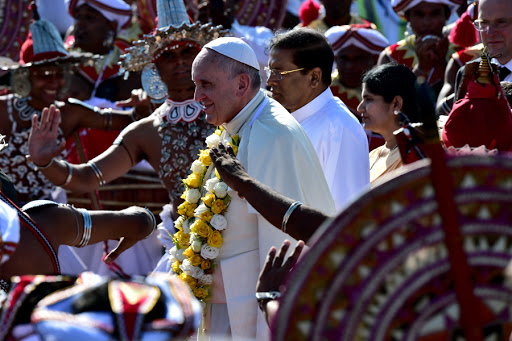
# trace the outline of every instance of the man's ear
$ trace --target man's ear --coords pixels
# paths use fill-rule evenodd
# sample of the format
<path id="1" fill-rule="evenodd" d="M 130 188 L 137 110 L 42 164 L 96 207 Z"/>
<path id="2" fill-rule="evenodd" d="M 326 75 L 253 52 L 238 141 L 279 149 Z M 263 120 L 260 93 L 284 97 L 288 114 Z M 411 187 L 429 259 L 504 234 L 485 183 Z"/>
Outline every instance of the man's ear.
<path id="1" fill-rule="evenodd" d="M 245 73 L 241 73 L 243 74 L 238 75 L 238 87 L 236 90 L 237 95 L 241 97 L 243 97 L 249 90 L 251 86 L 251 81 L 249 75 Z"/>
<path id="2" fill-rule="evenodd" d="M 322 81 L 322 70 L 319 68 L 321 67 L 316 67 L 311 70 L 311 87 L 315 88 L 321 85 Z"/>

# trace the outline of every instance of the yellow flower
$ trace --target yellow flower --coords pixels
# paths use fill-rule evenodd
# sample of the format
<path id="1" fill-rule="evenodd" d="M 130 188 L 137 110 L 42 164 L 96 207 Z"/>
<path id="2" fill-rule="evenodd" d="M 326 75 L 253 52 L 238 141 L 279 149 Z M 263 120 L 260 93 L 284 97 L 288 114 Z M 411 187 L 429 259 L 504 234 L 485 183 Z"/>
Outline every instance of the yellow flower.
<path id="1" fill-rule="evenodd" d="M 187 247 L 189 244 L 190 246 L 190 235 L 188 234 L 186 234 L 181 230 L 176 233 L 175 234 L 174 236 L 178 241 L 181 247 Z"/>
<path id="2" fill-rule="evenodd" d="M 186 211 L 184 214 L 186 214 L 186 216 L 190 218 L 190 217 L 194 217 L 194 211 L 197 207 L 197 204 L 188 204 Z"/>
<path id="3" fill-rule="evenodd" d="M 210 269 L 211 266 L 210 261 L 202 259 L 201 265 L 201 269 L 204 270 Z"/>
<path id="4" fill-rule="evenodd" d="M 215 131 L 214 133 L 219 136 L 220 136 L 222 132 L 222 128 L 218 127 Z"/>
<path id="5" fill-rule="evenodd" d="M 183 273 L 180 274 L 179 277 L 180 278 L 187 283 L 192 290 L 196 288 L 197 286 L 197 280 L 183 272 Z"/>
<path id="6" fill-rule="evenodd" d="M 179 267 L 180 266 L 180 262 L 179 261 L 175 261 L 177 262 L 172 263 L 172 270 L 177 274 L 179 274 L 181 271 Z"/>
<path id="7" fill-rule="evenodd" d="M 208 245 L 214 247 L 219 248 L 223 243 L 223 239 L 219 231 L 214 231 L 207 241 Z"/>
<path id="8" fill-rule="evenodd" d="M 215 175 L 220 181 L 221 178 L 219 173 L 218 172 L 216 168 L 215 171 Z"/>
<path id="9" fill-rule="evenodd" d="M 219 214 L 226 208 L 224 203 L 223 200 L 217 199 L 212 204 L 212 205 L 211 209 L 214 214 Z"/>
<path id="10" fill-rule="evenodd" d="M 239 154 L 238 153 L 238 146 L 234 145 L 232 145 L 232 149 L 233 149 L 235 155 Z"/>
<path id="11" fill-rule="evenodd" d="M 187 249 L 183 252 L 183 256 L 184 255 L 189 259 L 195 255 L 194 251 L 193 251 L 192 247 L 187 247 Z"/>
<path id="12" fill-rule="evenodd" d="M 184 183 L 189 187 L 194 188 L 198 188 L 200 184 L 200 175 L 195 173 L 191 173 L 184 181 Z"/>
<path id="13" fill-rule="evenodd" d="M 208 290 L 207 290 L 203 288 L 197 288 L 193 290 L 193 292 L 196 298 L 201 299 L 203 299 L 207 297 L 208 295 Z"/>
<path id="14" fill-rule="evenodd" d="M 215 200 L 215 195 L 213 193 L 209 193 L 204 197 L 200 199 L 204 202 L 203 203 L 208 207 L 211 207 L 212 202 Z"/>
<path id="15" fill-rule="evenodd" d="M 202 260 L 202 258 L 197 254 L 196 254 L 188 258 L 190 262 L 193 266 L 199 266 L 201 264 Z"/>
<path id="16" fill-rule="evenodd" d="M 187 193 L 188 189 L 186 189 L 180 197 L 181 199 L 185 200 L 186 198 Z"/>
<path id="17" fill-rule="evenodd" d="M 178 212 L 180 215 L 184 215 L 186 214 L 187 210 L 189 204 L 186 202 L 184 202 L 178 206 Z"/>
<path id="18" fill-rule="evenodd" d="M 209 227 L 205 221 L 201 220 L 195 220 L 197 221 L 193 223 L 191 227 L 191 231 L 204 238 L 208 238 L 211 234 L 213 232 L 211 228 Z"/>
<path id="19" fill-rule="evenodd" d="M 200 215 L 200 219 L 205 221 L 210 222 L 213 216 L 213 213 L 210 211 L 206 211 L 204 212 Z"/>
<path id="20" fill-rule="evenodd" d="M 240 139 L 239 135 L 234 135 L 233 137 L 232 135 L 231 141 L 231 145 L 234 146 L 238 146 L 240 142 L 241 139 Z"/>
<path id="21" fill-rule="evenodd" d="M 209 154 L 209 150 L 200 150 L 199 157 L 200 158 L 198 158 L 201 163 L 206 166 L 210 166 L 212 162 Z"/>

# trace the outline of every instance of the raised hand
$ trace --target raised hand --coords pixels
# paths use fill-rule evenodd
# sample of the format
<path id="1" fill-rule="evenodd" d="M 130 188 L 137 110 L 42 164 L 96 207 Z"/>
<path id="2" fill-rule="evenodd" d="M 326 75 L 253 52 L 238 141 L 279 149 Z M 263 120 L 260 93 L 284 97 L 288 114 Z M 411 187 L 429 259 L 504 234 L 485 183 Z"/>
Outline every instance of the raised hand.
<path id="1" fill-rule="evenodd" d="M 446 62 L 446 55 L 448 48 L 448 39 L 445 37 L 439 37 L 431 35 L 417 37 L 416 41 L 415 46 L 416 53 L 418 57 L 418 67 L 422 72 L 426 73 L 430 72 L 431 69 L 441 65 L 445 66 Z"/>
<path id="2" fill-rule="evenodd" d="M 46 165 L 56 156 L 60 154 L 65 149 L 65 141 L 58 143 L 58 135 L 60 119 L 60 110 L 53 105 L 48 108 L 44 108 L 40 120 L 35 114 L 32 118 L 32 126 L 28 142 L 28 146 L 31 159 L 36 165 Z"/>
<path id="3" fill-rule="evenodd" d="M 289 258 L 283 263 L 286 254 L 290 246 L 290 240 L 285 240 L 282 245 L 276 258 L 276 248 L 272 247 L 269 251 L 265 264 L 259 276 L 256 288 L 256 292 L 280 291 L 282 285 L 289 272 L 297 262 L 304 247 L 304 242 L 300 241 L 297 243 L 293 252 Z"/>
<path id="4" fill-rule="evenodd" d="M 225 146 L 220 142 L 217 147 L 212 147 L 210 151 L 210 156 L 219 174 L 223 180 L 229 187 L 238 192 L 239 192 L 245 181 L 247 181 L 250 177 L 240 162 L 236 158 L 234 151 L 230 145 Z"/>
<path id="5" fill-rule="evenodd" d="M 134 120 L 138 120 L 145 117 L 149 116 L 152 112 L 152 105 L 149 97 L 148 97 L 146 92 L 141 89 L 135 89 L 131 91 L 131 96 L 128 100 L 119 101 L 115 103 L 118 107 L 122 108 L 127 107 L 134 107 L 133 116 Z"/>

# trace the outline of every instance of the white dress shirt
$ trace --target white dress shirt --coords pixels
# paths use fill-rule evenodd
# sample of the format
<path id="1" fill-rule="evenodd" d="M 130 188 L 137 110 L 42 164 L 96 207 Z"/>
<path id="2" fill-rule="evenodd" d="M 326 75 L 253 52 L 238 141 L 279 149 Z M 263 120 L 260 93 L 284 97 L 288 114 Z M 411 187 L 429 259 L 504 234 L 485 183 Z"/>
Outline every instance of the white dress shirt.
<path id="1" fill-rule="evenodd" d="M 291 114 L 298 121 L 306 132 L 312 143 L 322 166 L 323 171 L 338 211 L 357 196 L 369 183 L 369 158 L 368 141 L 364 130 L 357 119 L 352 115 L 344 103 L 333 95 L 329 87 L 312 101 Z"/>
<path id="2" fill-rule="evenodd" d="M 493 63 L 494 62 L 501 67 L 505 67 L 509 70 L 512 71 L 512 59 L 509 60 L 506 64 L 502 64 L 500 63 L 495 59 L 493 59 Z M 505 81 L 512 82 L 512 72 L 506 76 L 503 81 Z"/>

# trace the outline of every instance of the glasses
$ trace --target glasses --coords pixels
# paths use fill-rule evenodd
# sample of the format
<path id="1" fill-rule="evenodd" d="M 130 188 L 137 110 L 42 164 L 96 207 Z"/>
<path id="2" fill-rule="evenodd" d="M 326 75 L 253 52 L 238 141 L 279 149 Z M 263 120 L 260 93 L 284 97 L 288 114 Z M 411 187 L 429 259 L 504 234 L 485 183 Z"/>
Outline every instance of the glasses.
<path id="1" fill-rule="evenodd" d="M 474 21 L 474 25 L 477 30 L 481 32 L 485 32 L 488 31 L 491 26 L 496 30 L 503 30 L 508 28 L 512 23 L 512 18 L 501 18 L 503 19 L 499 19 L 492 21 L 485 20 L 481 19 L 478 19 Z"/>
<path id="2" fill-rule="evenodd" d="M 267 67 L 264 68 L 268 80 L 272 75 L 274 76 L 276 80 L 282 80 L 282 75 L 283 75 L 291 73 L 298 71 L 304 70 L 304 68 L 300 68 L 292 70 L 286 71 L 278 71 L 280 70 L 271 69 Z"/>

